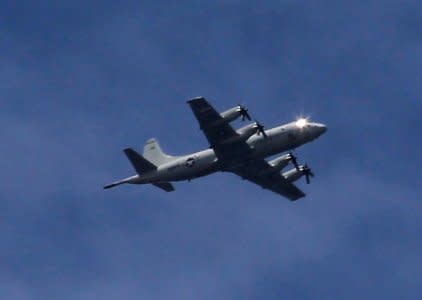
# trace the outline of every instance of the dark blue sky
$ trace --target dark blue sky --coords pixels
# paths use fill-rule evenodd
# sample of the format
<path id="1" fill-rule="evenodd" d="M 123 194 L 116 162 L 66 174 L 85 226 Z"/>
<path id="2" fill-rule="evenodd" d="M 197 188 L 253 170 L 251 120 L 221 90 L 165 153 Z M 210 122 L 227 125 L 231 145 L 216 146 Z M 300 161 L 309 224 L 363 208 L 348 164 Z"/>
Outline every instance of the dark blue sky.
<path id="1" fill-rule="evenodd" d="M 0 238 L 0 299 L 410 299 L 418 299 L 422 293 L 421 165 L 422 61 L 422 3 L 418 1 L 266 1 L 260 4 L 243 1 L 182 1 L 170 3 L 151 1 L 75 1 L 0 1 L 0 131 L 2 139 L 0 146 Z M 208 147 L 185 100 L 198 95 L 206 96 L 220 111 L 243 102 L 267 128 L 289 121 L 302 113 L 328 125 L 330 130 L 316 142 L 298 150 L 299 158 L 312 166 L 317 176 L 311 185 L 299 184 L 309 195 L 295 204 L 228 174 L 219 174 L 188 183 L 176 183 L 176 192 L 167 194 L 151 186 L 126 186 L 103 192 L 103 184 L 134 173 L 120 149 L 130 146 L 140 149 L 149 137 L 157 137 L 165 150 L 173 155 Z"/>

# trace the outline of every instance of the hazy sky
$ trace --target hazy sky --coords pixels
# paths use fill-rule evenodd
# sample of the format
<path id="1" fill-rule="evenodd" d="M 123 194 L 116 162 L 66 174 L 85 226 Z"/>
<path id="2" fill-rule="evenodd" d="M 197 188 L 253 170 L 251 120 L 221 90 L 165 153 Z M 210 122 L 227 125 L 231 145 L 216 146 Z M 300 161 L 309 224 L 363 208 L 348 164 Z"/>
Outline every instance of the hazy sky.
<path id="1" fill-rule="evenodd" d="M 0 1 L 0 225 L 0 299 L 291 299 L 419 299 L 422 292 L 421 150 L 422 76 L 422 1 L 259 1 L 172 1 L 73 1 Z M 192 152 L 209 146 L 185 101 L 201 94 L 222 111 L 242 102 L 267 129 L 303 114 L 328 125 L 329 131 L 315 142 L 296 151 L 301 161 L 309 163 L 316 175 L 311 185 L 298 183 L 309 196 L 293 203 L 229 174 L 218 174 L 187 183 L 176 183 L 176 191 L 168 194 L 154 187 L 125 185 L 105 192 L 102 185 L 134 173 L 121 150 L 129 145 L 140 150 L 147 139 L 155 136 L 169 154 Z"/>

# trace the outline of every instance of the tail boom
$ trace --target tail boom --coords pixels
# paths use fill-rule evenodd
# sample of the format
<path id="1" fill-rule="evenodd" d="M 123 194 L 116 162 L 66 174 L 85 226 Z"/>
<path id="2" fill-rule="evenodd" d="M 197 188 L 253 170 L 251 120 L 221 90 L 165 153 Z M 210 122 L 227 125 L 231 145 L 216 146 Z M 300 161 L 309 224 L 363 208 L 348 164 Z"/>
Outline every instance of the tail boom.
<path id="1" fill-rule="evenodd" d="M 120 180 L 104 186 L 103 188 L 105 189 L 109 189 L 117 186 L 122 184 L 129 183 L 130 181 L 130 179 L 122 179 L 124 180 Z"/>
<path id="2" fill-rule="evenodd" d="M 103 188 L 106 189 L 112 188 L 114 187 L 122 184 L 126 182 L 114 182 L 116 183 L 112 183 L 104 186 Z"/>

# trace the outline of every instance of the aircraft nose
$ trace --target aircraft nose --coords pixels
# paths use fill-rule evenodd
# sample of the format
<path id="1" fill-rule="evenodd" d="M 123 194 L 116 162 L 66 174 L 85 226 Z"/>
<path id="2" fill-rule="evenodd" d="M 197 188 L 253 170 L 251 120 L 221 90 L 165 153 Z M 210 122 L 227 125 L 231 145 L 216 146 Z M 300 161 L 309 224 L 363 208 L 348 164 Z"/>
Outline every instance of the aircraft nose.
<path id="1" fill-rule="evenodd" d="M 319 123 L 316 123 L 315 125 L 319 136 L 320 135 L 321 135 L 327 131 L 327 126 L 323 124 Z"/>

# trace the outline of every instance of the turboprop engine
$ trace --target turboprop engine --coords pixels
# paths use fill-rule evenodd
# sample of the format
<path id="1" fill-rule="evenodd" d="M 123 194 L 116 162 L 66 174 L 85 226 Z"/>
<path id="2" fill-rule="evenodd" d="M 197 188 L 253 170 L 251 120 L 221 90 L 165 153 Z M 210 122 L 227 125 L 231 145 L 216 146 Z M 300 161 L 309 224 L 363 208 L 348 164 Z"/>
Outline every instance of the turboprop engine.
<path id="1" fill-rule="evenodd" d="M 239 135 L 230 138 L 226 140 L 225 141 L 226 144 L 240 141 L 245 141 L 249 139 L 252 135 L 256 134 L 260 135 L 261 133 L 267 139 L 267 135 L 264 130 L 264 126 L 262 125 L 258 122 L 253 122 L 255 123 L 250 124 L 239 129 L 235 132 Z"/>
<path id="2" fill-rule="evenodd" d="M 245 121 L 245 119 L 249 120 L 250 122 L 251 118 L 249 114 L 247 108 L 241 105 L 239 105 L 226 111 L 220 114 L 222 118 L 224 118 L 226 121 L 231 122 L 239 118 L 240 117 L 242 117 L 242 121 Z"/>
<path id="3" fill-rule="evenodd" d="M 301 165 L 297 167 L 299 168 L 292 169 L 282 174 L 285 179 L 289 182 L 293 182 L 304 176 L 306 177 L 306 183 L 309 184 L 310 182 L 310 177 L 314 177 L 314 175 L 309 167 L 305 164 L 306 165 Z"/>
<path id="4" fill-rule="evenodd" d="M 273 160 L 269 161 L 269 164 L 278 171 L 280 171 L 287 166 L 290 161 L 292 162 L 295 167 L 296 170 L 300 169 L 299 168 L 296 157 L 291 153 L 290 153 L 283 155 Z"/>
<path id="5" fill-rule="evenodd" d="M 258 122 L 257 121 L 253 123 L 241 128 L 237 130 L 237 132 L 242 138 L 243 139 L 247 140 L 248 138 L 257 133 L 258 135 L 263 134 L 264 137 L 268 137 L 267 136 L 264 130 L 264 126 Z"/>

